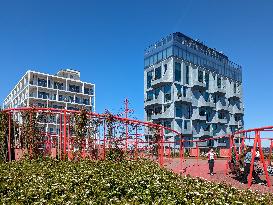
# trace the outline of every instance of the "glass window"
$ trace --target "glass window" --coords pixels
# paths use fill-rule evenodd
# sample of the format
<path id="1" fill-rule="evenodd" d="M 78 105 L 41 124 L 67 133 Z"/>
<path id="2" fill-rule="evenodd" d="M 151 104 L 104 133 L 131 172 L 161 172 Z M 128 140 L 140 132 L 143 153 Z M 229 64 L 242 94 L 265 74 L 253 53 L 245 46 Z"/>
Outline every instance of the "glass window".
<path id="1" fill-rule="evenodd" d="M 181 63 L 175 62 L 175 81 L 181 82 Z"/>
<path id="2" fill-rule="evenodd" d="M 183 88 L 183 97 L 186 97 L 187 89 L 184 85 Z"/>
<path id="3" fill-rule="evenodd" d="M 147 67 L 149 66 L 149 58 L 146 58 L 144 62 L 144 66 Z"/>
<path id="4" fill-rule="evenodd" d="M 197 60 L 197 56 L 195 54 L 194 56 L 194 64 L 198 64 Z"/>
<path id="5" fill-rule="evenodd" d="M 169 85 L 165 85 L 164 88 L 164 102 L 172 101 L 171 100 L 171 86 Z"/>
<path id="6" fill-rule="evenodd" d="M 167 53 L 166 49 L 162 51 L 163 57 L 163 59 L 166 59 L 167 57 Z"/>
<path id="7" fill-rule="evenodd" d="M 189 67 L 187 64 L 185 70 L 186 68 L 186 73 L 185 71 L 186 75 L 185 73 L 186 80 L 186 84 L 189 84 Z"/>
<path id="8" fill-rule="evenodd" d="M 203 82 L 203 71 L 198 70 L 198 80 L 199 82 Z"/>
<path id="9" fill-rule="evenodd" d="M 158 61 L 162 60 L 163 55 L 162 57 L 162 51 L 158 53 Z"/>
<path id="10" fill-rule="evenodd" d="M 162 106 L 156 106 L 154 110 L 154 113 L 157 114 L 162 114 Z"/>
<path id="11" fill-rule="evenodd" d="M 183 52 L 181 48 L 179 48 L 179 58 L 183 58 Z"/>
<path id="12" fill-rule="evenodd" d="M 156 88 L 155 91 L 155 99 L 157 99 L 160 93 L 160 88 Z"/>
<path id="13" fill-rule="evenodd" d="M 171 56 L 172 56 L 172 47 L 168 47 L 170 48 L 167 48 L 167 58 Z"/>
<path id="14" fill-rule="evenodd" d="M 162 78 L 161 77 L 161 65 L 159 68 L 158 66 L 155 70 L 155 80 Z"/>
<path id="15" fill-rule="evenodd" d="M 176 106 L 176 117 L 178 117 L 182 118 L 182 107 L 178 106 Z"/>
<path id="16" fill-rule="evenodd" d="M 166 73 L 167 69 L 167 64 L 164 64 L 164 75 Z"/>
<path id="17" fill-rule="evenodd" d="M 222 85 L 221 81 L 221 78 L 219 77 L 217 77 L 217 87 L 220 88 L 221 88 L 221 83 Z"/>
<path id="18" fill-rule="evenodd" d="M 153 100 L 153 91 L 148 91 L 147 94 L 147 101 L 149 101 Z"/>
<path id="19" fill-rule="evenodd" d="M 149 71 L 148 73 L 147 71 L 147 88 L 150 88 L 151 87 L 151 83 L 153 76 L 153 71 Z"/>
<path id="20" fill-rule="evenodd" d="M 173 49 L 174 47 L 174 56 L 178 56 L 177 57 L 179 56 L 179 52 L 178 47 L 174 46 Z"/>
<path id="21" fill-rule="evenodd" d="M 158 60 L 157 55 L 156 53 L 154 56 L 154 63 L 157 63 Z"/>
<path id="22" fill-rule="evenodd" d="M 205 73 L 205 77 L 206 87 L 208 90 L 209 86 L 209 74 L 207 73 Z"/>
<path id="23" fill-rule="evenodd" d="M 154 60 L 153 56 L 150 56 L 150 65 L 154 64 Z"/>

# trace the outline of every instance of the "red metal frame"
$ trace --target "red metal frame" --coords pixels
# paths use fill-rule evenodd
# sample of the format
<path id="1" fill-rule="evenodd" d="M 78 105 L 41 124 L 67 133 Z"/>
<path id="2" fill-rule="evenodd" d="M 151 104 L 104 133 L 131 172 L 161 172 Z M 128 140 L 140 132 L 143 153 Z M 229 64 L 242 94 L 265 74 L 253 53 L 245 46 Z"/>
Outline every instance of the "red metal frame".
<path id="1" fill-rule="evenodd" d="M 254 139 L 254 149 L 255 151 L 258 143 L 261 155 L 261 160 L 266 176 L 268 186 L 270 186 L 270 182 L 266 167 L 264 156 L 262 151 L 261 142 L 262 139 L 271 140 L 268 162 L 269 164 L 273 146 L 273 139 L 265 138 L 260 138 L 260 133 L 263 132 L 273 131 L 273 126 L 268 126 L 264 127 L 238 131 L 230 135 L 226 135 L 218 136 L 201 140 L 185 140 L 181 133 L 168 127 L 165 127 L 161 125 L 128 118 L 128 101 L 125 101 L 125 118 L 118 116 L 112 116 L 117 121 L 126 125 L 125 139 L 113 139 L 121 141 L 125 140 L 125 151 L 127 152 L 129 141 L 129 134 L 128 125 L 135 125 L 135 134 L 131 134 L 130 136 L 135 135 L 134 145 L 135 143 L 135 153 L 133 158 L 136 160 L 144 153 L 142 151 L 139 155 L 138 151 L 143 150 L 147 150 L 151 151 L 151 157 L 153 160 L 153 153 L 149 147 L 149 146 L 155 142 L 141 142 L 138 136 L 143 136 L 137 132 L 140 126 L 147 127 L 159 130 L 160 138 L 158 141 L 158 161 L 161 167 L 164 165 L 164 156 L 165 144 L 168 144 L 170 151 L 170 144 L 176 142 L 169 142 L 171 141 L 164 142 L 164 137 L 165 129 L 181 137 L 179 152 L 181 171 L 184 159 L 184 142 L 196 142 L 197 153 L 196 158 L 197 164 L 199 159 L 199 149 L 198 142 L 202 142 L 210 140 L 217 140 L 217 139 L 229 137 L 230 141 L 230 155 L 233 148 L 236 154 L 236 158 L 238 161 L 238 155 L 236 145 L 233 138 L 241 138 L 242 140 L 239 149 L 240 153 L 245 143 L 245 139 Z M 73 137 L 70 132 L 70 115 L 80 113 L 80 111 L 56 109 L 54 108 L 12 108 L 3 111 L 9 113 L 8 151 L 8 157 L 11 162 L 11 115 L 16 112 L 20 112 L 28 110 L 33 110 L 37 112 L 42 112 L 47 111 L 54 114 L 59 114 L 60 121 L 59 146 L 58 154 L 62 159 L 71 151 L 70 148 L 73 141 Z M 106 122 L 107 114 L 99 114 L 91 112 L 88 112 L 88 116 L 103 120 L 103 139 L 98 139 L 99 150 L 101 150 L 101 142 L 103 146 L 103 159 L 106 159 L 106 149 L 110 147 L 111 143 L 106 137 L 106 129 L 107 131 Z M 254 158 L 254 150 L 252 153 L 251 171 L 250 169 L 249 179 L 252 178 Z M 85 151 L 86 145 L 90 146 L 88 140 L 88 144 L 85 142 L 81 142 L 84 147 L 82 155 L 86 155 Z M 255 138 L 247 138 L 247 133 L 250 133 L 255 131 Z M 141 148 L 140 144 L 147 144 L 146 148 Z M 237 137 L 240 133 L 244 137 Z M 55 143 L 49 140 L 51 145 Z M 249 186 L 251 186 L 251 180 L 249 180 Z M 170 160 L 170 153 L 167 153 L 168 156 Z M 52 135 L 48 135 L 47 144 L 49 137 Z"/>

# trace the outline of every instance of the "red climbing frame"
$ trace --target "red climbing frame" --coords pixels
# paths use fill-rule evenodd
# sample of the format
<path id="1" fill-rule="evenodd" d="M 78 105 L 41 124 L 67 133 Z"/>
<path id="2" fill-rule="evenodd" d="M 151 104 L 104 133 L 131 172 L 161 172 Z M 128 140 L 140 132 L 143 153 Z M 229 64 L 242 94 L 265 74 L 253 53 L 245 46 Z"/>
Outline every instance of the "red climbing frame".
<path id="1" fill-rule="evenodd" d="M 95 144 L 91 145 L 89 141 L 83 141 L 81 145 L 83 148 L 82 154 L 84 157 L 89 153 L 86 153 L 87 148 L 94 146 L 99 147 L 99 152 L 101 159 L 105 159 L 107 149 L 111 148 L 113 142 L 125 142 L 124 149 L 127 153 L 129 144 L 134 145 L 134 153 L 130 159 L 137 160 L 139 157 L 144 156 L 148 157 L 154 160 L 157 159 L 160 166 L 164 166 L 164 159 L 165 147 L 169 147 L 168 157 L 171 158 L 170 148 L 170 144 L 174 144 L 173 148 L 179 145 L 179 152 L 181 171 L 184 159 L 185 142 L 196 143 L 196 152 L 197 150 L 196 158 L 197 164 L 199 159 L 199 142 L 204 142 L 210 140 L 217 140 L 223 138 L 228 138 L 230 142 L 229 153 L 229 159 L 231 159 L 232 150 L 234 150 L 236 155 L 236 159 L 238 159 L 238 155 L 235 140 L 236 138 L 241 139 L 241 144 L 238 148 L 240 153 L 245 145 L 245 139 L 250 139 L 246 137 L 248 133 L 255 133 L 253 148 L 250 174 L 249 175 L 249 187 L 251 185 L 255 152 L 257 144 L 261 155 L 261 160 L 266 177 L 267 185 L 270 186 L 270 182 L 267 170 L 261 143 L 261 139 L 268 140 L 268 138 L 261 138 L 261 132 L 273 131 L 273 126 L 264 127 L 238 131 L 231 134 L 198 140 L 185 140 L 182 133 L 167 127 L 149 122 L 144 122 L 139 120 L 131 119 L 130 120 L 126 114 L 125 118 L 118 116 L 112 116 L 115 120 L 125 126 L 125 137 L 120 136 L 114 139 L 107 139 L 107 129 L 106 122 L 107 114 L 99 114 L 91 112 L 87 112 L 90 118 L 95 118 L 99 119 L 103 122 L 101 126 L 102 131 L 102 135 L 97 139 L 95 135 Z M 12 129 L 11 122 L 14 115 L 23 111 L 32 110 L 36 112 L 47 112 L 54 115 L 58 115 L 60 119 L 59 126 L 60 131 L 59 135 L 46 133 L 47 138 L 44 143 L 46 148 L 51 147 L 49 148 L 55 147 L 60 150 L 58 152 L 60 159 L 65 159 L 66 154 L 70 160 L 71 158 L 71 154 L 75 148 L 72 145 L 74 140 L 72 134 L 70 133 L 71 123 L 71 114 L 80 113 L 80 111 L 67 110 L 51 108 L 13 108 L 4 110 L 4 112 L 8 113 L 9 118 L 8 143 L 8 160 L 11 161 L 11 148 Z M 149 141 L 145 141 L 140 138 L 144 136 L 137 130 L 141 127 L 153 129 L 159 131 L 159 138 L 157 142 Z M 166 130 L 181 138 L 180 141 L 165 141 L 165 132 Z M 273 139 L 270 139 L 270 149 L 268 159 L 268 164 L 270 163 L 270 159 L 273 147 Z M 151 145 L 158 145 L 157 154 L 157 158 L 154 157 L 154 151 Z M 136 126 L 130 131 L 128 127 L 130 125 Z M 125 108 L 128 112 L 128 107 Z"/>

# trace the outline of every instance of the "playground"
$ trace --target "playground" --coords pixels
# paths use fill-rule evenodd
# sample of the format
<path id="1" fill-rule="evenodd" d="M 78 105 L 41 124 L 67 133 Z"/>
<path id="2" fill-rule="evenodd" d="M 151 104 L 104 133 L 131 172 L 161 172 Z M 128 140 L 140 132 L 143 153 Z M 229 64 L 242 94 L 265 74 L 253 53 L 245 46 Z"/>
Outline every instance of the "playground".
<path id="1" fill-rule="evenodd" d="M 273 193 L 273 186 L 272 188 L 273 177 L 269 175 L 268 168 L 270 167 L 273 144 L 271 138 L 262 138 L 261 134 L 273 131 L 273 126 L 242 130 L 222 136 L 198 140 L 191 140 L 184 138 L 183 134 L 162 125 L 145 122 L 118 115 L 113 115 L 109 112 L 101 114 L 88 112 L 84 110 L 78 111 L 66 110 L 47 108 L 14 108 L 2 111 L 1 129 L 4 134 L 2 144 L 6 145 L 6 151 L 2 157 L 3 161 L 21 160 L 26 155 L 31 159 L 35 159 L 41 157 L 49 157 L 60 160 L 77 161 L 80 159 L 89 159 L 95 161 L 99 160 L 102 161 L 106 159 L 107 153 L 112 153 L 113 158 L 118 161 L 122 159 L 136 161 L 142 158 L 146 158 L 156 162 L 160 167 L 164 167 L 174 172 L 183 176 L 189 175 L 193 177 L 200 177 L 213 182 L 225 183 L 236 188 L 256 190 L 263 193 Z M 228 142 L 229 147 L 220 149 L 219 151 L 220 157 L 215 159 L 214 176 L 209 175 L 207 158 L 202 156 L 200 143 L 207 141 L 217 141 L 223 138 Z M 248 179 L 248 183 L 244 184 L 236 178 L 236 174 L 242 175 L 242 171 L 243 165 L 239 165 L 242 156 L 245 156 L 245 147 L 252 147 L 251 156 L 251 164 Z M 258 184 L 252 180 L 258 166 L 260 170 L 259 176 L 263 182 Z M 179 139 L 175 141 L 165 141 L 165 134 L 174 133 Z M 270 145 L 269 153 L 264 153 L 262 145 L 262 140 L 268 140 Z M 48 132 L 47 127 L 49 123 L 58 128 L 58 132 Z M 192 148 L 183 147 L 188 142 L 193 144 Z M 259 151 L 259 159 L 256 160 L 257 151 Z M 144 136 L 148 133 L 150 136 L 148 139 Z M 193 157 L 185 156 L 187 152 Z"/>

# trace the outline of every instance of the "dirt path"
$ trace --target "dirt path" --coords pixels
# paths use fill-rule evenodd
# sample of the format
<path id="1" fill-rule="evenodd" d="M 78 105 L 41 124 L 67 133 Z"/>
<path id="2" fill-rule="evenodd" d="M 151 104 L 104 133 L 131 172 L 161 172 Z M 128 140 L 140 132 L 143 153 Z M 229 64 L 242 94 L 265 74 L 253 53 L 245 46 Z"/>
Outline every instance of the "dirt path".
<path id="1" fill-rule="evenodd" d="M 233 175 L 226 175 L 226 160 L 216 160 L 215 162 L 214 171 L 215 173 L 212 177 L 209 173 L 207 160 L 206 160 L 186 159 L 181 166 L 179 158 L 174 158 L 176 159 L 164 159 L 164 166 L 169 169 L 176 173 L 179 173 L 183 175 L 189 175 L 193 177 L 200 177 L 205 179 L 209 181 L 218 182 L 223 182 L 230 185 L 240 189 L 248 189 L 248 188 L 247 184 L 243 184 L 241 183 L 237 180 L 233 178 L 232 179 Z M 267 192 L 273 193 L 273 176 L 270 176 L 271 183 L 271 187 L 268 187 L 264 185 L 254 184 L 251 186 L 251 190 L 255 191 L 256 190 L 263 193 L 269 193 Z M 261 176 L 260 175 L 261 179 L 265 179 L 265 176 Z"/>

